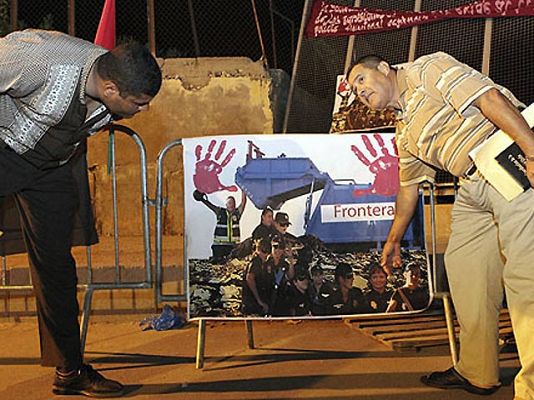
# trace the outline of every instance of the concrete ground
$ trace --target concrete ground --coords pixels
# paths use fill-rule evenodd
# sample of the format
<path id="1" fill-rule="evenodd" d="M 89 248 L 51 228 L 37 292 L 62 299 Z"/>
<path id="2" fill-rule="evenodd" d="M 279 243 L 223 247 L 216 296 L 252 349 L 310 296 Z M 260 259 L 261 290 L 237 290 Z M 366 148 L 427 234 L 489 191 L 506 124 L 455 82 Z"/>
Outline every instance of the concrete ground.
<path id="1" fill-rule="evenodd" d="M 237 321 L 209 323 L 206 330 L 206 356 L 204 370 L 195 370 L 195 357 L 197 325 L 192 322 L 182 329 L 162 332 L 140 330 L 138 324 L 144 315 L 92 316 L 88 337 L 86 359 L 108 377 L 122 381 L 127 387 L 126 397 L 145 399 L 323 399 L 416 400 L 475 399 L 480 397 L 458 390 L 445 391 L 426 387 L 419 383 L 419 377 L 429 371 L 449 368 L 450 360 L 447 346 L 425 349 L 416 353 L 397 353 L 339 320 L 321 321 L 304 321 L 297 324 L 282 321 L 254 323 L 256 349 L 247 349 L 244 323 Z M 36 321 L 34 317 L 24 317 L 16 322 L 12 318 L 0 320 L 0 399 L 50 399 L 53 369 L 39 367 L 39 349 Z M 513 396 L 513 376 L 517 372 L 518 362 L 516 353 L 503 351 L 501 355 L 503 388 L 487 399 L 511 400 Z"/>

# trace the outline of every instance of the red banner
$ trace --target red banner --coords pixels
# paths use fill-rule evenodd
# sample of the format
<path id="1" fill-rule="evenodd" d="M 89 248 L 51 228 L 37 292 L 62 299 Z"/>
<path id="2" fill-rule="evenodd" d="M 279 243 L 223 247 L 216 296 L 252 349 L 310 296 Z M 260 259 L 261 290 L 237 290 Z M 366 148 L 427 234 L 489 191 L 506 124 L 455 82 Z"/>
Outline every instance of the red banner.
<path id="1" fill-rule="evenodd" d="M 306 36 L 311 37 L 352 35 L 386 31 L 404 28 L 452 18 L 482 18 L 528 16 L 534 16 L 534 0 L 481 0 L 450 9 L 420 12 L 370 9 L 335 5 L 321 0 L 313 5 L 311 16 L 306 28 Z"/>

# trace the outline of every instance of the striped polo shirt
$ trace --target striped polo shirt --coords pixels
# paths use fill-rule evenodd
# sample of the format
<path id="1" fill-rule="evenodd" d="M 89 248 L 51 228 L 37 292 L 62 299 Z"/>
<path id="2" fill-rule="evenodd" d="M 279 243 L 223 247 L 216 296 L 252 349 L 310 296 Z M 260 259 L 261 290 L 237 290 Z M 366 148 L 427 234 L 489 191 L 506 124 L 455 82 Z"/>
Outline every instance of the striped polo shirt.
<path id="1" fill-rule="evenodd" d="M 472 102 L 491 88 L 497 89 L 517 107 L 525 107 L 508 89 L 494 83 L 491 79 L 468 66 L 461 63 L 448 54 L 440 52 L 424 56 L 411 63 L 397 65 L 397 81 L 399 86 L 401 111 L 397 124 L 396 137 L 399 154 L 400 181 L 403 186 L 434 180 L 436 169 L 445 170 L 458 177 L 463 177 L 472 165 L 472 161 L 468 155 L 471 150 L 490 136 L 497 129 Z"/>

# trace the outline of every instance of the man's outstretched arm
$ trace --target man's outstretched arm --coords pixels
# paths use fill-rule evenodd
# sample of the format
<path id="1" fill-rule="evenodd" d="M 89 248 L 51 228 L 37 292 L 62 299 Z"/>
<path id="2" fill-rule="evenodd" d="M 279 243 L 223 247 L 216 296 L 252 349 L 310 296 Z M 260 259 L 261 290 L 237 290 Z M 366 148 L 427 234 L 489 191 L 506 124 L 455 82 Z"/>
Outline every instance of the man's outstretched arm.
<path id="1" fill-rule="evenodd" d="M 247 197 L 245 192 L 243 191 L 242 190 L 241 197 L 241 202 L 238 208 L 240 214 L 243 214 L 247 201 Z"/>

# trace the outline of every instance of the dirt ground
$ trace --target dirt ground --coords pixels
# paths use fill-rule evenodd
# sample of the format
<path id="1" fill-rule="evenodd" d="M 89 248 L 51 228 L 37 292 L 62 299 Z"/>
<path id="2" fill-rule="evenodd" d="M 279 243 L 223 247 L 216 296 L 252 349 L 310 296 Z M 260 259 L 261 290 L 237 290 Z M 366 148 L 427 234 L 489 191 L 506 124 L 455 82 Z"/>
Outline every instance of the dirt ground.
<path id="1" fill-rule="evenodd" d="M 319 399 L 418 400 L 475 399 L 480 397 L 457 390 L 445 391 L 426 387 L 419 383 L 419 377 L 429 371 L 449 368 L 450 360 L 447 346 L 431 348 L 415 353 L 397 353 L 339 320 L 317 321 L 304 321 L 297 324 L 282 321 L 254 323 L 256 349 L 247 349 L 245 325 L 240 321 L 209 323 L 206 330 L 206 357 L 203 371 L 195 368 L 197 326 L 194 322 L 181 329 L 161 332 L 141 331 L 138 324 L 144 315 L 93 316 L 88 333 L 85 358 L 108 377 L 119 380 L 127 386 L 127 396 L 142 399 Z M 12 319 L 0 320 L 0 399 L 50 399 L 53 369 L 39 367 L 39 348 L 36 321 L 34 317 L 25 317 L 16 322 Z M 512 379 L 518 368 L 517 354 L 505 351 L 501 354 L 503 387 L 488 399 L 513 399 Z"/>

